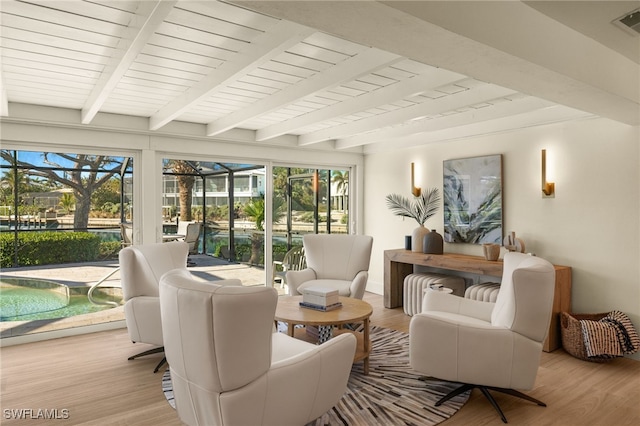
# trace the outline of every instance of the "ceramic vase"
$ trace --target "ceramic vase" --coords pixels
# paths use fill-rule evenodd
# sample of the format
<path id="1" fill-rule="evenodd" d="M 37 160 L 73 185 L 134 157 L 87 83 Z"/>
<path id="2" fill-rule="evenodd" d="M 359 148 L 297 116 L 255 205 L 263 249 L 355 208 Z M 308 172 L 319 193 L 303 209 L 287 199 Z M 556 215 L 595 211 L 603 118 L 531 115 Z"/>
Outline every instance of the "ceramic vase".
<path id="1" fill-rule="evenodd" d="M 500 253 L 500 245 L 492 243 L 487 243 L 483 244 L 483 250 L 485 259 L 490 261 L 494 261 L 498 260 Z"/>
<path id="2" fill-rule="evenodd" d="M 433 229 L 423 237 L 423 253 L 430 254 L 443 254 L 443 237 Z"/>
<path id="3" fill-rule="evenodd" d="M 411 238 L 412 252 L 416 252 L 423 253 L 423 244 L 424 236 L 430 232 L 430 230 L 422 225 L 413 230 Z"/>

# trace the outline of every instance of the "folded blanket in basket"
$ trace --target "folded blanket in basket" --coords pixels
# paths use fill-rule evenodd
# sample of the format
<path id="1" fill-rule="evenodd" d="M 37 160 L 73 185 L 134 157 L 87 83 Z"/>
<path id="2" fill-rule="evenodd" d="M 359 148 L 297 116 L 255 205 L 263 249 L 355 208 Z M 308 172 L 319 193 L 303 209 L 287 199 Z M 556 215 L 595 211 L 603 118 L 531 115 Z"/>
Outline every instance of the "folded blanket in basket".
<path id="1" fill-rule="evenodd" d="M 617 311 L 613 311 L 598 321 L 588 320 L 580 320 L 580 323 L 585 344 L 586 354 L 590 357 L 615 357 L 627 354 L 635 353 L 640 347 L 640 339 L 629 318 L 624 313 Z"/>

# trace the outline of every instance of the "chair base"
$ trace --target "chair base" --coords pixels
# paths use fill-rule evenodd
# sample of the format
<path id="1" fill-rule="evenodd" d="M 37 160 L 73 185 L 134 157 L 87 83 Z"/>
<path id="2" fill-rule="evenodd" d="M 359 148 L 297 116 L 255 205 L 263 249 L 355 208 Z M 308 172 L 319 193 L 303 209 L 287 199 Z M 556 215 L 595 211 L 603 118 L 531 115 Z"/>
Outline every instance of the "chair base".
<path id="1" fill-rule="evenodd" d="M 517 390 L 472 384 L 463 384 L 463 385 L 455 389 L 435 403 L 435 406 L 439 406 L 448 400 L 458 395 L 474 388 L 478 388 L 489 401 L 499 414 L 503 422 L 507 424 L 507 420 L 504 414 L 494 398 L 488 391 L 491 390 L 503 393 L 527 400 L 541 406 L 546 407 L 546 404 Z"/>
<path id="2" fill-rule="evenodd" d="M 128 360 L 132 360 L 143 356 L 164 352 L 164 347 L 156 347 L 158 348 L 153 348 L 129 357 Z M 154 373 L 157 373 L 162 366 L 166 363 L 166 357 L 163 357 L 162 359 L 157 365 L 154 370 Z"/>

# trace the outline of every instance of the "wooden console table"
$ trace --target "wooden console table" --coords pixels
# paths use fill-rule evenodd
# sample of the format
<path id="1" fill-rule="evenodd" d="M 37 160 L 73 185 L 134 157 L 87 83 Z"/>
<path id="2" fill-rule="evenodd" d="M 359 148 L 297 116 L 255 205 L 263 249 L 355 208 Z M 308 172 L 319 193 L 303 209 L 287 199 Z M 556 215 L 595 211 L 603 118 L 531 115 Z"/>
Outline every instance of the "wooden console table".
<path id="1" fill-rule="evenodd" d="M 489 261 L 481 257 L 458 254 L 446 253 L 442 255 L 426 254 L 402 249 L 384 250 L 384 307 L 389 308 L 403 307 L 403 288 L 404 278 L 413 272 L 414 265 L 424 266 L 448 270 L 459 271 L 473 274 L 497 277 L 502 278 L 503 261 Z M 555 292 L 549 333 L 543 347 L 543 351 L 550 352 L 561 347 L 560 312 L 564 311 L 571 312 L 571 267 L 554 265 L 556 273 Z"/>

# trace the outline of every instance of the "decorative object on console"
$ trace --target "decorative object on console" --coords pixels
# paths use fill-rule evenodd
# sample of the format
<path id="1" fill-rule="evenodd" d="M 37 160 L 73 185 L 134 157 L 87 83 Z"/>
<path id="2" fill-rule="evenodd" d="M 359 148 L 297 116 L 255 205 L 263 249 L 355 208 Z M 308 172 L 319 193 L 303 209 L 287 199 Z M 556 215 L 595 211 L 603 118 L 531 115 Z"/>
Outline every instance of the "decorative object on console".
<path id="1" fill-rule="evenodd" d="M 525 244 L 523 240 L 515 237 L 515 232 L 511 232 L 503 239 L 503 244 L 506 249 L 511 252 L 516 252 L 525 253 Z"/>
<path id="2" fill-rule="evenodd" d="M 428 233 L 424 235 L 423 240 L 423 253 L 428 254 L 443 254 L 443 237 L 434 229 Z"/>
<path id="3" fill-rule="evenodd" d="M 412 200 L 398 194 L 390 194 L 386 196 L 386 201 L 387 205 L 394 215 L 412 218 L 420 225 L 412 233 L 411 237 L 412 245 L 412 251 L 417 252 L 423 252 L 423 242 L 424 236 L 431 231 L 424 227 L 424 222 L 437 213 L 441 199 L 438 188 L 432 188 L 421 192 L 419 196 L 415 196 Z"/>
<path id="4" fill-rule="evenodd" d="M 412 248 L 412 239 L 411 235 L 406 235 L 405 238 L 405 250 L 411 250 Z"/>
<path id="5" fill-rule="evenodd" d="M 483 246 L 483 251 L 485 259 L 490 261 L 494 261 L 498 260 L 500 253 L 500 245 L 493 243 L 484 243 Z"/>
<path id="6" fill-rule="evenodd" d="M 411 248 L 413 252 L 423 252 L 423 243 L 424 239 L 430 232 L 430 230 L 424 226 L 421 225 L 412 231 L 412 248 Z"/>
<path id="7" fill-rule="evenodd" d="M 481 244 L 486 243 L 501 243 L 502 236 L 502 156 L 500 154 L 487 156 L 462 159 L 445 160 L 443 167 L 444 223 L 444 242 Z"/>

